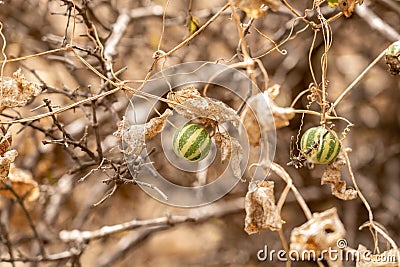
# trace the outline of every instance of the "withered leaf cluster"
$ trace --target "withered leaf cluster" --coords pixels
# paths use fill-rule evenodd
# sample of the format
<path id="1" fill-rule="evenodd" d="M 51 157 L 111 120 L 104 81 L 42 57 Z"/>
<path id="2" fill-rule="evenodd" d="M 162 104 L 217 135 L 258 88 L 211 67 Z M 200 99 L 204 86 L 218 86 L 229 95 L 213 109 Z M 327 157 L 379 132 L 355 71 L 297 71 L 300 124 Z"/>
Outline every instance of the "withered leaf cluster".
<path id="1" fill-rule="evenodd" d="M 346 161 L 343 154 L 344 153 L 342 150 L 333 163 L 327 165 L 322 176 L 321 181 L 321 185 L 330 184 L 331 186 L 332 194 L 340 199 L 345 200 L 351 200 L 357 198 L 357 191 L 351 188 L 347 188 L 347 185 L 345 181 L 341 179 L 341 168 L 346 165 Z"/>
<path id="2" fill-rule="evenodd" d="M 12 140 L 12 136 L 8 133 L 1 136 L 0 147 L 0 176 L 1 184 L 4 190 L 0 190 L 0 195 L 6 197 L 11 198 L 15 198 L 15 193 L 18 197 L 26 199 L 28 201 L 34 201 L 38 199 L 40 193 L 39 191 L 39 187 L 37 183 L 29 172 L 16 168 L 13 163 L 15 159 L 18 155 L 17 151 L 11 148 Z M 14 193 L 7 188 L 10 186 Z"/>
<path id="3" fill-rule="evenodd" d="M 135 124 L 131 125 L 127 122 L 125 116 L 118 124 L 118 129 L 113 135 L 117 137 L 127 145 L 127 148 L 124 149 L 124 153 L 128 155 L 140 155 L 144 147 L 146 139 L 150 139 L 162 131 L 164 127 L 168 117 L 172 115 L 172 110 L 166 109 L 163 114 L 157 117 L 150 119 L 150 121 L 144 124 Z"/>
<path id="4" fill-rule="evenodd" d="M 20 68 L 14 72 L 12 77 L 3 77 L 3 80 L 0 80 L 1 93 L 0 102 L 0 112 L 6 108 L 10 108 L 19 107 L 25 106 L 32 97 L 36 96 L 41 93 L 41 88 L 39 84 L 26 80 L 24 75 Z"/>
<path id="5" fill-rule="evenodd" d="M 257 233 L 262 230 L 267 229 L 274 231 L 278 231 L 282 228 L 282 224 L 285 223 L 281 218 L 277 207 L 276 207 L 274 195 L 274 181 L 256 181 L 250 183 L 249 190 L 246 195 L 245 200 L 245 209 L 246 213 L 245 224 L 245 230 L 248 234 L 252 234 Z"/>

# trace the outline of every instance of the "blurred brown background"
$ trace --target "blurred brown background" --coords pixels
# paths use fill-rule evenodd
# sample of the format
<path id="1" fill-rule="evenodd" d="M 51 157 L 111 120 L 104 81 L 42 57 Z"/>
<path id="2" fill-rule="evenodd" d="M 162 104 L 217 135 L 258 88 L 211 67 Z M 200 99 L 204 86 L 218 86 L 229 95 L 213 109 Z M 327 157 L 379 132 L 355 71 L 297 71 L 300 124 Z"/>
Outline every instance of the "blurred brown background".
<path id="1" fill-rule="evenodd" d="M 67 172 L 77 167 L 62 145 L 43 144 L 49 137 L 29 126 L 15 125 L 10 129 L 14 134 L 13 147 L 20 152 L 15 165 L 32 173 L 34 178 L 41 186 L 42 195 L 37 202 L 26 204 L 49 253 L 56 253 L 78 245 L 73 243 L 63 243 L 57 239 L 59 231 L 66 229 L 94 230 L 106 225 L 114 225 L 135 219 L 149 219 L 188 211 L 163 205 L 149 197 L 136 185 L 122 185 L 105 203 L 93 208 L 92 205 L 101 199 L 110 187 L 102 182 L 112 171 L 95 173 L 82 183 L 77 181 L 96 166 L 80 169 L 70 176 Z M 142 234 L 146 229 L 128 231 L 91 241 L 80 257 L 80 266 L 259 266 L 263 265 L 284 266 L 284 263 L 262 263 L 257 260 L 257 251 L 267 245 L 272 249 L 281 249 L 279 237 L 275 232 L 266 231 L 249 237 L 244 231 L 244 209 L 228 215 L 196 223 L 187 223 Z M 382 59 L 356 86 L 335 111 L 355 124 L 344 143 L 353 149 L 350 158 L 359 185 L 372 207 L 376 221 L 385 226 L 394 241 L 400 242 L 400 109 L 400 79 L 389 75 Z M 163 27 L 162 10 L 150 6 L 165 6 L 165 1 L 76 1 L 77 6 L 87 8 L 86 13 L 96 27 L 101 42 L 105 44 L 111 33 L 112 25 L 123 12 L 130 12 L 131 19 L 113 57 L 115 70 L 128 67 L 119 77 L 123 80 L 144 79 L 153 62 L 152 55 L 157 47 Z M 5 0 L 0 6 L 0 19 L 7 42 L 6 52 L 9 57 L 19 57 L 62 47 L 67 21 L 69 1 L 33 1 Z M 368 65 L 379 53 L 395 40 L 394 36 L 371 27 L 372 18 L 358 13 L 348 19 L 342 17 L 332 23 L 333 42 L 328 59 L 329 100 L 333 101 Z M 41 99 L 48 98 L 55 105 L 63 106 L 75 101 L 61 92 L 76 93 L 76 99 L 99 92 L 100 79 L 80 63 L 72 53 L 63 52 L 7 64 L 4 75 L 10 76 L 20 66 L 29 80 L 45 83 L 54 90 L 47 89 L 28 106 L 18 110 L 22 117 L 43 113 L 45 109 L 29 111 L 43 103 Z M 360 243 L 372 249 L 373 241 L 368 230 L 358 231 L 358 227 L 368 219 L 368 214 L 360 200 L 342 201 L 331 195 L 330 186 L 320 186 L 321 165 L 314 169 L 286 167 L 289 157 L 290 137 L 296 134 L 300 126 L 300 115 L 296 115 L 287 128 L 278 129 L 275 161 L 285 167 L 313 212 L 323 211 L 335 205 L 346 228 L 349 245 L 356 248 Z M 282 106 L 289 106 L 294 98 L 309 86 L 312 80 L 308 66 L 308 55 L 314 33 L 309 29 L 281 47 L 287 51 L 287 56 L 274 51 L 261 59 L 270 77 L 270 85 L 277 83 L 281 85 L 281 92 L 276 102 Z M 222 15 L 188 45 L 178 51 L 166 61 L 165 66 L 197 60 L 212 61 L 231 58 L 235 54 L 239 39 L 235 24 L 228 12 Z M 121 92 L 106 99 L 97 106 L 100 119 L 99 131 L 107 157 L 121 158 L 118 149 L 109 150 L 120 143 L 113 135 L 128 103 L 129 96 Z M 7 199 L 1 199 L 2 221 L 8 224 L 10 241 L 27 256 L 38 249 L 23 213 L 18 205 Z M 189 1 L 171 0 L 166 13 L 161 50 L 168 51 L 190 34 L 185 24 Z M 278 43 L 288 36 L 293 16 L 282 6 L 277 13 L 270 11 L 253 23 L 257 28 Z M 400 2 L 393 0 L 365 0 L 366 7 L 395 31 L 400 32 Z M 81 138 L 87 124 L 89 137 L 94 135 L 90 122 L 85 116 L 88 107 L 80 107 L 57 116 L 77 141 Z M 290 193 L 283 210 L 284 231 L 288 239 L 291 229 L 307 221 Z M 193 1 L 192 11 L 194 16 L 199 16 L 201 26 L 226 2 L 222 0 L 214 1 Z M 271 43 L 251 29 L 247 39 L 253 56 L 258 55 L 272 47 Z M 93 44 L 86 35 L 87 25 L 78 14 L 74 42 L 78 47 L 94 50 Z M 318 81 L 320 76 L 320 60 L 323 49 L 322 35 L 318 34 L 312 58 Z M 78 265 L 71 259 L 56 262 L 18 263 L 17 266 L 51 266 Z M 223 201 L 245 196 L 247 185 L 241 182 Z M 81 55 L 98 70 L 102 69 L 97 58 L 81 50 Z M 300 12 L 312 7 L 312 1 L 290 1 Z M 306 116 L 304 130 L 319 123 L 317 117 Z M 53 121 L 48 117 L 36 124 L 46 129 L 52 128 Z M 48 210 L 53 205 L 55 196 L 61 196 L 55 214 Z M 307 102 L 304 97 L 295 107 L 304 110 Z M 7 257 L 7 249 L 3 242 L 0 248 L 1 256 Z M 276 192 L 281 192 L 284 185 L 280 180 L 276 185 Z M 349 174 L 343 170 L 343 177 L 351 187 Z M 332 15 L 340 10 L 327 8 L 323 11 Z M 315 264 L 299 262 L 292 266 L 315 266 Z M 212 96 L 227 101 L 224 95 L 212 92 Z M 95 149 L 94 138 L 90 137 L 88 147 Z M 76 156 L 84 158 L 85 154 L 76 147 Z M 6 115 L 17 116 L 16 111 L 6 110 Z M 294 30 L 298 30 L 305 25 L 300 21 Z M 67 36 L 73 31 L 71 18 Z M 339 130 L 346 126 L 337 122 Z M 242 12 L 242 19 L 248 20 Z M 141 239 L 135 239 L 141 233 Z"/>

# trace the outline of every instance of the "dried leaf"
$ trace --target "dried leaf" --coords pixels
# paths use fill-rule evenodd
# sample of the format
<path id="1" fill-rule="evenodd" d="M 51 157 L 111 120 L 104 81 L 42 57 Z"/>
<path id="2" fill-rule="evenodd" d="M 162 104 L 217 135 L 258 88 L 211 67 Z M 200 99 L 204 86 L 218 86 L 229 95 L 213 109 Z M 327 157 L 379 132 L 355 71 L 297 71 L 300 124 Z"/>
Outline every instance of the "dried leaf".
<path id="1" fill-rule="evenodd" d="M 123 149 L 124 154 L 129 155 L 140 155 L 145 145 L 145 131 L 146 129 L 145 124 L 131 125 L 127 122 L 125 116 L 118 124 L 118 129 L 113 135 L 119 138 L 123 143 Z"/>
<path id="2" fill-rule="evenodd" d="M 289 125 L 289 120 L 294 117 L 295 113 L 293 108 L 286 108 L 280 107 L 273 101 L 279 93 L 279 85 L 274 85 L 264 92 L 251 97 L 247 102 L 248 105 L 243 112 L 241 117 L 249 138 L 249 141 L 252 146 L 256 146 L 260 145 L 261 131 L 266 132 L 275 128 L 278 129 Z M 274 120 L 271 119 L 271 111 Z"/>
<path id="3" fill-rule="evenodd" d="M 158 117 L 153 118 L 148 122 L 145 125 L 145 134 L 147 139 L 150 139 L 162 131 L 165 125 L 167 118 L 173 114 L 172 110 L 168 109 L 166 109 L 163 114 Z"/>
<path id="4" fill-rule="evenodd" d="M 127 117 L 123 116 L 122 120 L 118 122 L 117 123 L 117 131 L 114 132 L 113 135 L 122 141 L 123 137 L 123 133 L 129 126 L 128 124 L 127 126 L 126 118 Z"/>
<path id="5" fill-rule="evenodd" d="M 232 2 L 235 6 L 244 11 L 245 11 L 248 16 L 254 18 L 258 18 L 265 14 L 266 10 L 266 9 L 261 7 L 262 5 L 263 4 L 269 7 L 274 11 L 278 11 L 279 9 L 280 1 L 276 0 L 232 0 Z"/>
<path id="6" fill-rule="evenodd" d="M 238 140 L 232 137 L 231 138 L 231 142 L 232 146 L 231 153 L 231 168 L 235 177 L 240 178 L 241 178 L 241 174 L 240 163 L 243 157 L 243 153 L 242 148 Z"/>
<path id="7" fill-rule="evenodd" d="M 353 189 L 347 187 L 346 182 L 341 179 L 341 168 L 347 163 L 344 156 L 342 151 L 340 153 L 332 164 L 327 165 L 322 176 L 321 181 L 321 185 L 331 184 L 332 194 L 338 198 L 344 200 L 351 200 L 357 198 L 357 191 Z"/>
<path id="8" fill-rule="evenodd" d="M 166 109 L 162 115 L 158 117 L 153 118 L 148 122 L 144 124 L 131 125 L 127 122 L 125 117 L 118 123 L 118 127 L 117 131 L 112 134 L 119 138 L 123 143 L 124 150 L 123 152 L 128 155 L 134 154 L 135 155 L 140 155 L 145 145 L 145 139 L 150 139 L 162 131 L 165 125 L 167 119 L 172 113 L 171 109 Z"/>
<path id="9" fill-rule="evenodd" d="M 276 84 L 268 88 L 266 92 L 264 92 L 264 96 L 268 102 L 272 112 L 274 118 L 275 126 L 277 129 L 288 126 L 289 124 L 289 120 L 290 120 L 294 117 L 295 113 L 293 108 L 287 108 L 279 107 L 274 101 L 279 94 L 280 92 L 280 84 Z M 266 95 L 267 93 L 268 97 Z"/>
<path id="10" fill-rule="evenodd" d="M 30 99 L 34 96 L 36 96 L 41 92 L 41 88 L 39 84 L 27 81 L 22 73 L 21 69 L 19 69 L 13 73 L 13 77 L 4 77 L 2 85 L 2 92 L 0 102 L 0 111 L 6 108 L 11 108 L 25 106 Z"/>
<path id="11" fill-rule="evenodd" d="M 14 161 L 18 154 L 19 153 L 15 150 L 10 150 L 6 152 L 5 152 L 3 156 L 0 156 L 0 179 L 4 179 L 9 176 L 10 164 Z"/>
<path id="12" fill-rule="evenodd" d="M 294 116 L 295 114 L 294 109 L 289 107 L 287 108 L 280 107 L 273 104 L 271 106 L 273 113 L 275 124 L 275 126 L 277 129 L 285 127 L 289 125 L 289 120 L 291 120 Z"/>
<path id="13" fill-rule="evenodd" d="M 0 144 L 0 155 L 1 157 L 10 149 L 12 141 L 12 136 L 8 133 L 6 133 L 6 135 L 1 137 Z"/>
<path id="14" fill-rule="evenodd" d="M 339 6 L 344 15 L 348 18 L 351 16 L 354 11 L 356 4 L 356 0 L 338 0 L 339 4 Z"/>
<path id="15" fill-rule="evenodd" d="M 379 254 L 374 254 L 364 246 L 360 244 L 357 250 L 357 255 L 360 255 L 360 257 L 356 262 L 356 267 L 383 267 L 398 266 L 398 254 L 400 251 L 396 251 L 395 249 L 392 249 L 388 251 L 384 251 L 383 253 Z"/>
<path id="16" fill-rule="evenodd" d="M 312 218 L 302 225 L 293 229 L 291 233 L 290 242 L 290 250 L 294 250 L 300 253 L 304 251 L 315 251 L 316 255 L 319 256 L 322 250 L 334 249 L 337 248 L 337 242 L 345 237 L 345 230 L 343 225 L 338 216 L 336 208 L 332 208 L 320 213 L 314 213 Z"/>
<path id="17" fill-rule="evenodd" d="M 210 120 L 215 121 L 221 124 L 225 122 L 230 122 L 236 127 L 238 127 L 240 119 L 234 110 L 222 102 L 205 97 L 201 97 L 197 90 L 193 87 L 189 87 L 184 89 L 177 92 L 168 94 L 167 99 L 174 101 L 181 105 L 168 104 L 172 107 L 180 114 L 189 119 L 201 118 L 205 118 Z"/>
<path id="18" fill-rule="evenodd" d="M 248 138 L 250 145 L 255 146 L 253 147 L 258 146 L 260 145 L 261 135 L 259 122 L 254 114 L 253 110 L 257 112 L 258 113 L 265 113 L 264 109 L 258 110 L 260 109 L 251 109 L 247 107 L 246 107 L 242 114 L 241 119 L 242 117 L 243 124 L 247 132 Z M 265 127 L 268 129 L 272 129 L 273 125 L 274 124 L 267 124 Z M 258 117 L 261 118 L 266 118 L 264 117 Z"/>
<path id="19" fill-rule="evenodd" d="M 214 138 L 216 145 L 221 151 L 221 161 L 223 164 L 225 160 L 230 158 L 232 150 L 231 138 L 230 136 L 227 132 L 219 133 L 221 132 L 216 132 L 214 136 Z"/>
<path id="20" fill-rule="evenodd" d="M 22 170 L 15 167 L 13 163 L 18 154 L 16 150 L 10 150 L 12 140 L 12 136 L 8 133 L 0 140 L 0 180 L 4 183 L 9 184 L 18 196 L 23 197 L 28 201 L 32 201 L 36 200 L 39 196 L 39 191 L 38 184 L 33 180 L 32 175 L 28 172 Z M 15 197 L 11 191 L 5 189 L 0 191 L 0 195 L 11 198 Z"/>
<path id="21" fill-rule="evenodd" d="M 226 132 L 221 133 L 217 131 L 214 136 L 216 146 L 220 149 L 221 153 L 221 162 L 223 162 L 227 159 L 231 159 L 230 165 L 232 170 L 235 177 L 241 178 L 241 174 L 240 163 L 243 157 L 243 152 L 242 147 L 239 142 L 236 138 L 232 137 Z"/>
<path id="22" fill-rule="evenodd" d="M 14 164 L 10 164 L 8 179 L 4 179 L 3 182 L 6 183 L 11 182 L 11 187 L 19 197 L 23 198 L 28 201 L 33 201 L 37 200 L 40 194 L 39 189 L 37 182 L 33 179 L 32 174 L 26 171 L 16 168 Z M 15 198 L 14 194 L 8 190 L 0 190 L 0 195 L 10 198 Z"/>
<path id="23" fill-rule="evenodd" d="M 167 99 L 174 102 L 181 104 L 190 99 L 197 98 L 195 97 L 200 97 L 200 94 L 197 89 L 196 89 L 192 86 L 188 86 L 176 92 L 172 92 L 172 91 L 167 94 Z M 172 108 L 174 109 L 178 106 L 174 104 L 169 102 L 168 105 Z"/>
<path id="24" fill-rule="evenodd" d="M 274 191 L 274 181 L 256 181 L 249 184 L 249 190 L 246 195 L 245 200 L 245 212 L 246 210 L 245 226 L 244 230 L 250 235 L 258 232 L 264 229 L 269 229 L 275 231 L 282 229 L 282 224 L 285 223 L 281 218 L 277 208 L 275 204 Z"/>

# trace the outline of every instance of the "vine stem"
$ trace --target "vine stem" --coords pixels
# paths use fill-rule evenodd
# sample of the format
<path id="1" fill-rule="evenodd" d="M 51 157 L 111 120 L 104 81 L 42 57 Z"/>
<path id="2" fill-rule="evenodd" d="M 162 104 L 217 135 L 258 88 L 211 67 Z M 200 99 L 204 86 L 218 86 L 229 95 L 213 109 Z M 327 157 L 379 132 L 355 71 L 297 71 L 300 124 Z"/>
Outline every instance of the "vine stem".
<path id="1" fill-rule="evenodd" d="M 12 58 L 4 60 L 0 60 L 0 64 L 2 64 L 5 62 L 9 63 L 12 62 L 16 62 L 29 59 L 31 58 L 38 57 L 51 54 L 58 52 L 68 51 L 72 49 L 71 48 L 70 46 L 66 46 L 66 47 L 59 48 L 38 53 L 20 57 L 16 58 Z"/>
<path id="2" fill-rule="evenodd" d="M 182 42 L 172 49 L 164 54 L 161 54 L 158 59 L 163 58 L 165 58 L 171 55 L 178 50 L 187 44 L 202 32 L 217 18 L 230 6 L 230 3 L 227 3 L 201 27 L 195 32 L 187 38 Z"/>
<path id="3" fill-rule="evenodd" d="M 384 237 L 396 251 L 398 264 L 398 267 L 400 267 L 400 252 L 397 245 L 393 239 L 380 227 L 374 222 L 374 218 L 372 210 L 370 204 L 362 193 L 357 183 L 353 172 L 351 166 L 349 158 L 347 152 L 344 152 L 344 155 L 352 181 L 354 186 L 357 191 L 358 195 L 363 203 L 368 212 L 369 220 L 369 224 L 373 229 Z M 360 229 L 362 228 L 361 226 Z"/>
<path id="4" fill-rule="evenodd" d="M 2 106 L 3 96 L 3 88 L 4 80 L 3 75 L 4 77 L 4 71 L 7 60 L 7 56 L 5 52 L 5 51 L 7 44 L 6 39 L 3 33 L 3 25 L 0 21 L 0 36 L 3 42 L 3 44 L 1 48 L 1 53 L 4 59 L 5 60 L 1 61 L 0 77 L 0 112 L 1 114 L 4 108 L 1 107 Z"/>
<path id="5" fill-rule="evenodd" d="M 294 113 L 301 114 L 307 114 L 321 117 L 321 113 L 316 111 L 310 110 L 293 110 Z M 343 117 L 334 116 L 326 115 L 325 118 L 331 120 L 342 120 L 349 124 L 351 126 L 355 125 L 354 124 L 350 122 L 350 121 Z"/>
<path id="6" fill-rule="evenodd" d="M 276 163 L 272 163 L 270 167 L 270 169 L 274 172 L 285 181 L 289 186 L 290 183 L 290 187 L 296 199 L 303 211 L 308 221 L 312 218 L 312 214 L 307 204 L 302 196 L 294 185 L 290 176 L 283 167 Z M 263 167 L 262 165 L 264 164 L 261 164 L 262 168 Z"/>
<path id="7" fill-rule="evenodd" d="M 365 75 L 368 71 L 378 63 L 385 54 L 387 50 L 388 49 L 384 49 L 365 69 L 364 70 L 342 93 L 336 100 L 332 105 L 328 111 L 328 114 L 330 114 L 334 109 L 343 99 L 354 87 Z"/>

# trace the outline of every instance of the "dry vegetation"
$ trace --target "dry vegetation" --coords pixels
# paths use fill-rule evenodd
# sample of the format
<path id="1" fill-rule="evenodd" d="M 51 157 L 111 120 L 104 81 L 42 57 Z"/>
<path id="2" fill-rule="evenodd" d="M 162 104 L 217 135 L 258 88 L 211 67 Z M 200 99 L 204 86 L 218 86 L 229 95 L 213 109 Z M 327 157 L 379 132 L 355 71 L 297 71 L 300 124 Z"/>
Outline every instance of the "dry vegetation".
<path id="1" fill-rule="evenodd" d="M 0 1 L 1 88 L 0 117 L 2 136 L 0 143 L 0 266 L 256 266 L 268 264 L 273 266 L 342 266 L 340 262 L 326 260 L 315 262 L 259 262 L 257 252 L 267 244 L 269 249 L 313 249 L 317 251 L 335 246 L 338 239 L 345 238 L 350 249 L 369 250 L 376 254 L 398 251 L 400 237 L 400 79 L 388 72 L 384 57 L 388 45 L 400 39 L 400 2 L 396 0 L 347 0 L 332 1 L 252 0 L 227 1 L 165 0 L 115 1 L 60 0 Z M 202 122 L 215 127 L 224 121 L 244 120 L 246 127 L 252 128 L 249 142 L 257 147 L 251 149 L 249 165 L 237 186 L 226 196 L 212 204 L 197 208 L 181 208 L 168 206 L 153 199 L 138 186 L 153 187 L 137 178 L 150 162 L 174 183 L 191 186 L 215 180 L 227 164 L 216 160 L 205 174 L 180 173 L 168 166 L 160 144 L 160 134 L 172 113 L 203 118 Z M 264 91 L 275 119 L 277 140 L 274 162 L 265 182 L 252 181 L 255 169 L 269 171 L 264 161 L 257 161 L 259 138 L 242 100 L 221 88 L 196 86 L 200 93 L 174 96 L 145 94 L 141 90 L 155 72 L 190 61 L 217 61 L 240 70 Z M 303 160 L 296 149 L 291 151 L 291 137 L 319 124 L 332 126 L 341 138 L 342 152 L 334 163 L 310 168 Z M 121 146 L 123 119 L 127 107 L 151 100 L 160 101 L 159 113 L 138 128 L 142 135 L 133 135 L 129 149 L 137 168 L 131 173 L 128 169 Z M 238 161 L 240 154 L 236 140 L 217 132 L 218 159 Z M 210 101 L 215 107 L 214 114 L 225 114 L 215 119 L 204 110 L 196 109 L 196 101 Z M 140 155 L 144 141 L 148 144 L 149 155 Z M 400 266 L 400 262 L 390 265 L 356 264 L 360 266 Z M 353 262 L 343 262 L 343 266 L 356 266 Z M 250 101 L 255 101 L 256 90 Z M 238 177 L 238 168 L 232 170 Z"/>

